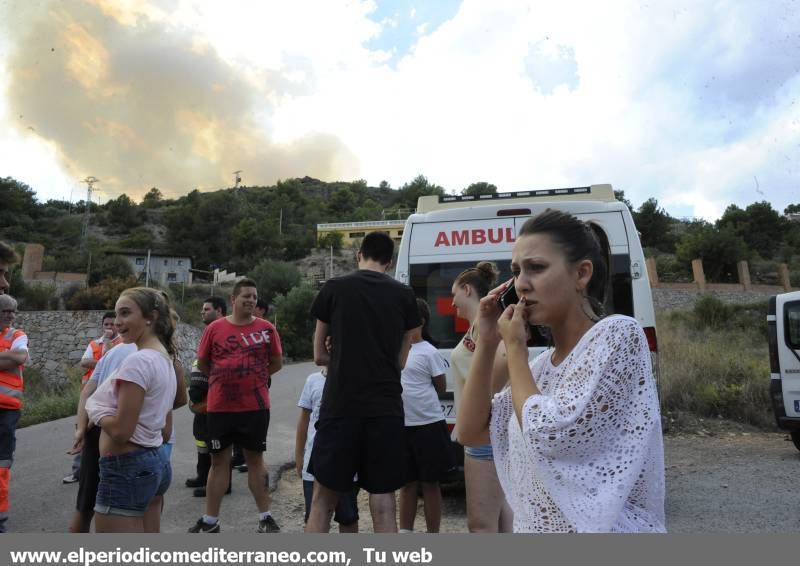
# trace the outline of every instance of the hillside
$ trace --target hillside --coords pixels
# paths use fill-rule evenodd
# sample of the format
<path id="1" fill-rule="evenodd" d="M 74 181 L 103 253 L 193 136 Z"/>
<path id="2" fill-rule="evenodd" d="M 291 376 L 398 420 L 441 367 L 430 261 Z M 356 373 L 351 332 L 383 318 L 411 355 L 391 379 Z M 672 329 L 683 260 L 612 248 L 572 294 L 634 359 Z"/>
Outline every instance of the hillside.
<path id="1" fill-rule="evenodd" d="M 310 251 L 317 247 L 316 224 L 324 222 L 376 220 L 398 215 L 398 210 L 414 209 L 419 195 L 444 194 L 444 189 L 419 176 L 395 190 L 383 181 L 379 186 L 369 186 L 364 180 L 328 183 L 310 177 L 282 180 L 272 186 L 238 187 L 202 193 L 194 189 L 178 199 L 167 199 L 154 187 L 137 204 L 124 194 L 101 205 L 91 204 L 89 236 L 83 247 L 81 232 L 85 202 L 37 201 L 35 190 L 8 177 L 0 180 L 0 238 L 14 243 L 33 242 L 45 245 L 44 270 L 84 272 L 92 254 L 91 285 L 107 277 L 124 275 L 122 266 L 109 264 L 103 252 L 112 248 L 136 248 L 191 256 L 195 268 L 207 270 L 217 267 L 245 275 L 264 259 L 297 262 L 300 270 L 315 279 L 326 277 L 324 258 L 318 258 Z M 764 201 L 740 207 L 732 203 L 716 223 L 672 218 L 651 197 L 635 210 L 622 191 L 614 193 L 631 208 L 646 254 L 657 259 L 659 276 L 665 281 L 690 279 L 692 259 L 703 258 L 707 279 L 718 282 L 736 281 L 737 261 L 750 260 L 754 282 L 770 282 L 778 262 L 787 262 L 795 280 L 800 278 L 800 223 L 791 221 L 789 214 L 800 209 L 800 205 L 791 205 L 781 214 Z M 462 190 L 465 195 L 498 191 L 494 185 L 480 181 Z M 334 273 L 344 269 L 348 259 L 334 259 Z"/>

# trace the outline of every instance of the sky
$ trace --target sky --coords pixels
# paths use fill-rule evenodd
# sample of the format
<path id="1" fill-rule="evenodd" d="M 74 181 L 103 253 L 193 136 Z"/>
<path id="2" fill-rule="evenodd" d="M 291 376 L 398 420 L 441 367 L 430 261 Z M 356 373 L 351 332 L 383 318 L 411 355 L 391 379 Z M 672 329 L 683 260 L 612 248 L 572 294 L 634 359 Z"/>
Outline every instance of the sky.
<path id="1" fill-rule="evenodd" d="M 41 199 L 82 200 L 86 195 L 85 177 L 97 177 L 93 199 L 101 203 L 125 193 L 137 201 L 154 185 L 169 197 L 232 186 L 238 170 L 245 185 L 271 185 L 279 179 L 309 175 L 327 181 L 365 179 L 371 186 L 386 181 L 396 189 L 420 174 L 455 194 L 473 182 L 488 181 L 503 191 L 611 184 L 637 206 L 652 196 L 673 216 L 717 219 L 731 203 L 742 207 L 765 199 L 781 212 L 789 203 L 800 203 L 800 0 L 624 1 L 420 0 L 230 0 L 223 2 L 188 0 L 0 0 L 0 176 L 11 176 L 30 185 Z"/>

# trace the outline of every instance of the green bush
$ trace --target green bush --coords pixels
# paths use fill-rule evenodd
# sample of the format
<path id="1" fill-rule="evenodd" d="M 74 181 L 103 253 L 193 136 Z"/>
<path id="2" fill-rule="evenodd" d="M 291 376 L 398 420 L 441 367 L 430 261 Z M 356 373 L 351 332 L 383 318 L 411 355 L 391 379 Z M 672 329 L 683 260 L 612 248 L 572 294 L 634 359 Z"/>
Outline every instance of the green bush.
<path id="1" fill-rule="evenodd" d="M 330 232 L 326 234 L 326 235 L 319 239 L 319 244 L 318 244 L 320 248 L 328 248 L 329 250 L 332 245 L 334 250 L 340 250 L 342 247 L 344 238 L 342 233 L 336 232 Z"/>
<path id="2" fill-rule="evenodd" d="M 690 281 L 690 269 L 688 265 L 681 264 L 677 259 L 674 254 L 661 254 L 655 257 L 656 261 L 656 267 L 658 275 L 660 281 L 665 282 L 685 282 Z"/>
<path id="3" fill-rule="evenodd" d="M 71 310 L 98 310 L 113 309 L 117 299 L 123 290 L 140 284 L 133 276 L 126 279 L 119 279 L 109 278 L 105 279 L 95 286 L 79 290 L 71 297 L 67 304 L 67 308 Z"/>
<path id="4" fill-rule="evenodd" d="M 36 283 L 26 284 L 20 288 L 14 288 L 15 296 L 18 300 L 20 310 L 34 311 L 47 310 L 54 310 L 58 308 L 58 297 L 56 287 L 51 284 Z"/>
<path id="5" fill-rule="evenodd" d="M 19 428 L 70 416 L 76 414 L 78 401 L 80 393 L 80 372 L 74 369 L 67 372 L 70 378 L 65 384 L 49 384 L 40 371 L 35 368 L 27 367 L 24 371 L 23 377 L 25 386 L 23 407 L 20 419 Z"/>
<path id="6" fill-rule="evenodd" d="M 315 322 L 314 318 L 308 313 L 317 291 L 310 283 L 305 282 L 292 289 L 285 295 L 278 295 L 275 299 L 276 308 L 275 323 L 278 330 L 285 355 L 295 360 L 306 360 L 313 357 L 313 349 L 312 345 Z"/>
<path id="7" fill-rule="evenodd" d="M 766 318 L 767 314 L 767 301 L 744 304 L 727 304 L 709 293 L 698 298 L 691 312 L 693 323 L 696 329 L 702 330 L 706 329 L 715 330 L 737 330 L 754 332 L 763 337 L 767 336 Z"/>
<path id="8" fill-rule="evenodd" d="M 663 412 L 668 413 L 688 412 L 703 417 L 722 417 L 766 428 L 774 428 L 774 423 L 769 396 L 769 364 L 766 334 L 753 323 L 761 305 L 721 309 L 714 302 L 706 301 L 706 305 L 700 309 L 706 319 L 719 326 L 699 326 L 696 312 L 675 312 L 658 316 L 659 362 L 659 389 Z M 718 324 L 726 317 L 729 322 L 727 326 Z"/>
<path id="9" fill-rule="evenodd" d="M 300 284 L 302 276 L 295 266 L 291 263 L 270 259 L 264 259 L 257 264 L 255 268 L 247 274 L 256 282 L 260 298 L 268 303 L 272 303 L 276 296 L 280 294 L 286 294 L 291 289 Z"/>
<path id="10" fill-rule="evenodd" d="M 732 317 L 733 311 L 730 305 L 724 303 L 713 295 L 706 294 L 698 298 L 692 310 L 694 317 L 695 326 L 700 329 L 710 328 L 711 329 L 721 329 L 728 326 Z"/>
<path id="11" fill-rule="evenodd" d="M 93 286 L 108 278 L 121 279 L 126 279 L 134 277 L 133 271 L 130 265 L 126 259 L 119 255 L 101 255 L 93 260 L 91 269 L 88 280 L 89 285 Z"/>

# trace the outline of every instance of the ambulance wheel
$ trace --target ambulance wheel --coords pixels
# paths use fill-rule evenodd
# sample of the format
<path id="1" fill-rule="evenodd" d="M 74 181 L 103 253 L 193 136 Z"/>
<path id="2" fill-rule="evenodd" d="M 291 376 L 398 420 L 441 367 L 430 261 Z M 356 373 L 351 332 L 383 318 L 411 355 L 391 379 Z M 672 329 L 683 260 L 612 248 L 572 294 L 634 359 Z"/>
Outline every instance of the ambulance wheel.
<path id="1" fill-rule="evenodd" d="M 800 450 L 800 430 L 790 431 L 791 438 L 795 447 L 799 450 Z"/>

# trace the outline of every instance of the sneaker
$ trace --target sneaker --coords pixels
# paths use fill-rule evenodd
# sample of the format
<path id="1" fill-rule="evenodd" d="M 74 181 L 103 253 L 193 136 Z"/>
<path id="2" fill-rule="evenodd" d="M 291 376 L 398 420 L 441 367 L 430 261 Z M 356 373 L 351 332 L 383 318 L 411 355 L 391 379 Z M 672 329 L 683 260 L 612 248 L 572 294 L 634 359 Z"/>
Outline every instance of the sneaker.
<path id="1" fill-rule="evenodd" d="M 212 525 L 205 523 L 201 517 L 193 526 L 188 529 L 188 533 L 220 533 L 220 525 L 219 521 Z"/>
<path id="2" fill-rule="evenodd" d="M 241 473 L 245 473 L 248 472 L 248 468 L 247 464 L 241 464 L 234 467 Z"/>
<path id="3" fill-rule="evenodd" d="M 78 477 L 72 474 L 70 474 L 62 479 L 62 483 L 65 484 L 70 484 L 75 483 L 79 481 Z"/>
<path id="4" fill-rule="evenodd" d="M 264 519 L 259 521 L 257 532 L 260 533 L 273 533 L 280 532 L 280 528 L 272 516 L 271 515 Z"/>
<path id="5" fill-rule="evenodd" d="M 185 482 L 186 487 L 191 488 L 196 488 L 205 487 L 206 483 L 205 481 L 198 477 L 193 478 L 188 478 Z"/>

